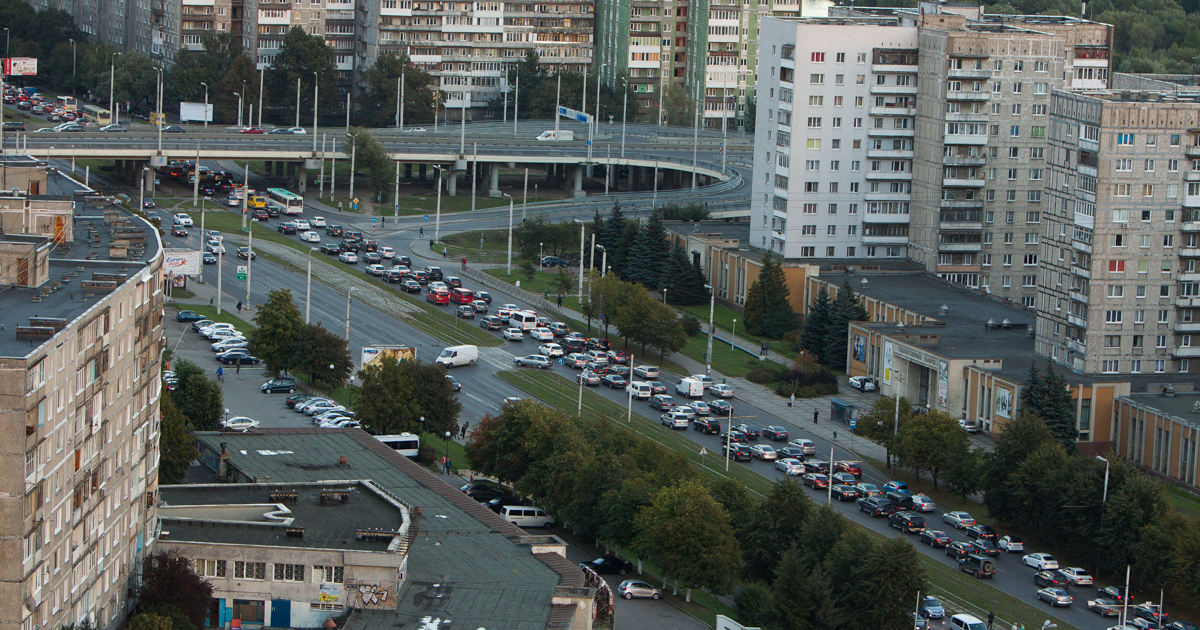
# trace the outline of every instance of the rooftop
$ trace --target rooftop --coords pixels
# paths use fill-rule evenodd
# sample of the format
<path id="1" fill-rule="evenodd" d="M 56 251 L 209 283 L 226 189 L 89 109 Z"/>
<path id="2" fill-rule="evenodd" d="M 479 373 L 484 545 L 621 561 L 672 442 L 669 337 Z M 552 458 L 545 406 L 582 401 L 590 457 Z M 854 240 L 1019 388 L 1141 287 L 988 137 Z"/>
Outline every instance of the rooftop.
<path id="1" fill-rule="evenodd" d="M 1159 394 L 1134 394 L 1124 397 L 1140 405 L 1159 410 L 1169 415 L 1179 418 L 1193 427 L 1200 428 L 1200 412 L 1194 411 L 1194 406 L 1200 403 L 1200 393 L 1189 393 L 1170 396 Z"/>
<path id="2" fill-rule="evenodd" d="M 409 578 L 397 596 L 397 611 L 359 611 L 348 630 L 383 630 L 422 627 L 421 619 L 430 615 L 453 621 L 454 627 L 542 630 L 552 621 L 552 596 L 559 587 L 584 587 L 582 573 L 557 554 L 532 554 L 531 543 L 548 537 L 530 537 L 417 464 L 396 453 L 364 432 L 314 429 L 276 429 L 242 434 L 196 433 L 204 461 L 213 467 L 224 443 L 232 481 L 287 485 L 308 482 L 334 483 L 351 480 L 370 480 L 405 503 L 421 508 L 421 514 L 413 521 L 419 530 L 408 551 Z M 344 455 L 348 462 L 342 467 L 337 461 Z"/>
<path id="3" fill-rule="evenodd" d="M 403 519 L 399 508 L 364 483 L 319 483 L 315 484 L 227 484 L 162 486 L 159 516 L 163 530 L 170 532 L 169 540 L 179 541 L 386 552 L 394 537 L 385 534 L 399 534 Z M 373 535 L 360 536 L 365 531 Z"/>

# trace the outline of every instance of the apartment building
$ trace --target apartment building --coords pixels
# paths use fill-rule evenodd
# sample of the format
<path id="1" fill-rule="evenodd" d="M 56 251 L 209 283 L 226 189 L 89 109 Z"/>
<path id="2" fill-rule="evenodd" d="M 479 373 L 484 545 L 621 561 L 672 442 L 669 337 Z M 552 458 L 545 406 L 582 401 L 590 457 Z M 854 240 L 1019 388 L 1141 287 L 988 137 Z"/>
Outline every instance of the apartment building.
<path id="1" fill-rule="evenodd" d="M 838 10 L 839 18 L 763 19 L 755 160 L 757 165 L 751 207 L 752 243 L 797 258 L 910 258 L 944 279 L 972 288 L 982 288 L 1031 309 L 1036 298 L 1046 169 L 1045 153 L 1050 91 L 1065 87 L 1100 88 L 1107 83 L 1110 26 L 1070 18 L 1039 16 L 988 16 L 971 7 L 958 13 L 934 4 L 917 12 L 906 10 Z"/>
<path id="2" fill-rule="evenodd" d="M 1078 92 L 1054 91 L 1049 131 L 1047 196 L 1040 289 L 1037 351 L 1079 372 L 1110 374 L 1161 374 L 1190 373 L 1200 355 L 1200 197 L 1200 96 L 1193 92 L 1096 90 Z"/>
<path id="3" fill-rule="evenodd" d="M 0 200 L 4 210 L 4 236 L 0 237 L 0 282 L 4 287 L 0 333 L 0 395 L 5 401 L 0 424 L 7 447 L 3 456 L 6 474 L 0 522 L 0 564 L 6 578 L 0 586 L 0 629 L 33 630 L 89 622 L 98 628 L 117 628 L 123 624 L 146 550 L 155 538 L 162 322 L 161 245 L 155 227 L 113 205 L 72 199 L 63 187 L 71 181 L 37 168 L 39 184 L 67 195 L 58 199 L 7 193 Z M 9 173 L 22 168 L 18 158 L 8 157 L 5 166 Z"/>
<path id="4" fill-rule="evenodd" d="M 90 41 L 109 46 L 122 53 L 138 52 L 150 55 L 152 59 L 170 61 L 178 45 L 179 19 L 179 4 L 164 0 L 26 0 L 35 10 L 56 9 L 64 11 L 73 16 L 76 26 L 90 37 Z"/>
<path id="5" fill-rule="evenodd" d="M 639 111 L 645 120 L 665 119 L 663 98 L 672 84 L 681 86 L 690 94 L 695 94 L 696 79 L 703 72 L 702 57 L 696 52 L 703 49 L 704 34 L 696 19 L 705 15 L 709 0 L 668 0 L 661 2 L 646 0 L 618 0 L 596 4 L 596 49 L 595 69 L 604 83 L 611 84 L 623 75 L 638 95 L 637 103 L 631 103 L 631 118 Z"/>

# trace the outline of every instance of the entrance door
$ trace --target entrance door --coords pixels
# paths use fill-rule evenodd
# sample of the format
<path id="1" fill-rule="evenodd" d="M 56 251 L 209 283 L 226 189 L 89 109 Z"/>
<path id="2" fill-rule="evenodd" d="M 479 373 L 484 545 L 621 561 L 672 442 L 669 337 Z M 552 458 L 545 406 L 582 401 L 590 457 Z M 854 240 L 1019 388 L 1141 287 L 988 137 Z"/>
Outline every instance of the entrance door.
<path id="1" fill-rule="evenodd" d="M 290 628 L 290 610 L 291 602 L 288 600 L 273 600 L 272 605 L 270 623 L 270 627 L 281 628 Z"/>
<path id="2" fill-rule="evenodd" d="M 220 616 L 221 600 L 216 598 L 210 598 L 208 602 L 205 621 L 205 627 L 212 628 L 216 628 L 220 627 Z"/>

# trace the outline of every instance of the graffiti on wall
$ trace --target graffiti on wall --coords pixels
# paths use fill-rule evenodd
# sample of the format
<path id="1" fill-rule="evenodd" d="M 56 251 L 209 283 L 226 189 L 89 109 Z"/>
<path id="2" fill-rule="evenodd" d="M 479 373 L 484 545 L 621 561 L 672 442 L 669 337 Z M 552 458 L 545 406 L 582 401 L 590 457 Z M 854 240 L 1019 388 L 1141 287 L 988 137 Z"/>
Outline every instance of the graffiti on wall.
<path id="1" fill-rule="evenodd" d="M 352 607 L 368 609 L 385 609 L 394 608 L 393 600 L 395 584 L 387 581 L 372 581 L 348 579 L 346 583 L 346 588 L 353 598 Z"/>

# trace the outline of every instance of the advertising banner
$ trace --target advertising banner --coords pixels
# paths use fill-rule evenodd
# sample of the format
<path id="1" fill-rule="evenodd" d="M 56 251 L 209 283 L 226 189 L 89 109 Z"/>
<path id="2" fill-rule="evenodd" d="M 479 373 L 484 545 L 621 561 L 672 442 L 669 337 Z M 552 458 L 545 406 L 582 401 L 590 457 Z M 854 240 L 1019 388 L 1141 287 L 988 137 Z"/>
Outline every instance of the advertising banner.
<path id="1" fill-rule="evenodd" d="M 165 250 L 164 255 L 163 274 L 168 276 L 173 275 L 177 276 L 186 275 L 199 275 L 201 268 L 201 251 L 185 250 L 173 249 L 175 250 Z"/>
<path id="2" fill-rule="evenodd" d="M 883 379 L 886 384 L 891 385 L 892 379 L 894 345 L 892 341 L 885 341 L 884 349 L 883 368 L 884 377 Z"/>
<path id="3" fill-rule="evenodd" d="M 37 76 L 37 58 L 3 58 L 3 74 L 10 76 Z"/>
<path id="4" fill-rule="evenodd" d="M 414 349 L 403 345 L 378 345 L 364 346 L 361 351 L 361 359 L 359 365 L 360 369 L 365 369 L 370 365 L 378 362 L 387 356 L 391 356 L 395 357 L 397 361 L 410 360 L 415 358 L 415 353 Z"/>

